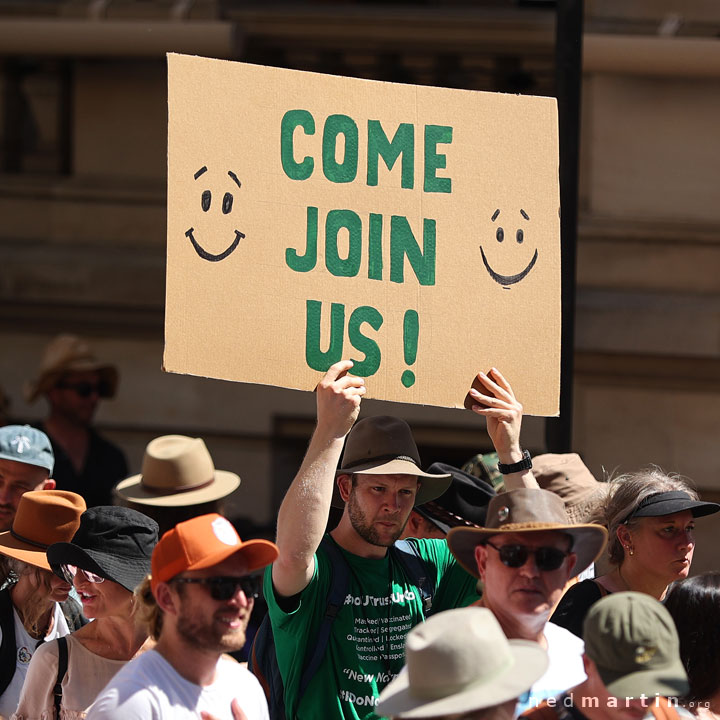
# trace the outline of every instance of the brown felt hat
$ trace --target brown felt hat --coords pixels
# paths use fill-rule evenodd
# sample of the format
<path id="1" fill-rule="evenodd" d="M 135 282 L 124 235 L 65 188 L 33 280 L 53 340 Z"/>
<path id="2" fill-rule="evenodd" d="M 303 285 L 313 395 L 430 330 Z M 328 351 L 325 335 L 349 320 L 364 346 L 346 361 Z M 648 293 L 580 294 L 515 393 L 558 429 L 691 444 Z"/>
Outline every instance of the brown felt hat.
<path id="1" fill-rule="evenodd" d="M 448 546 L 461 565 L 474 576 L 479 577 L 475 557 L 475 548 L 493 536 L 506 533 L 527 533 L 545 531 L 559 531 L 573 537 L 572 551 L 577 557 L 572 573 L 576 575 L 583 571 L 600 555 L 607 541 L 607 532 L 604 527 L 594 524 L 571 524 L 568 519 L 562 499 L 552 492 L 535 488 L 522 488 L 497 495 L 489 503 L 485 528 L 452 528 L 447 536 Z"/>
<path id="2" fill-rule="evenodd" d="M 57 490 L 28 491 L 21 496 L 11 530 L 0 533 L 0 554 L 8 556 L 47 570 L 51 569 L 46 556 L 46 549 L 55 542 L 69 542 L 79 527 L 81 516 L 86 509 L 86 503 L 80 495 L 69 491 Z"/>
<path id="3" fill-rule="evenodd" d="M 122 480 L 115 488 L 118 494 L 128 501 L 143 505 L 178 507 L 200 504 L 217 500 L 233 492 L 240 484 L 240 477 L 232 472 L 215 469 L 213 461 L 203 439 L 169 434 L 154 439 L 146 446 L 141 473 Z"/>
<path id="4" fill-rule="evenodd" d="M 63 334 L 56 337 L 46 346 L 37 377 L 25 386 L 25 397 L 28 402 L 32 402 L 56 385 L 63 375 L 70 372 L 97 371 L 100 377 L 100 397 L 110 398 L 114 397 L 118 382 L 118 372 L 115 366 L 100 362 L 92 351 L 88 343 L 82 338 L 72 335 Z"/>
<path id="5" fill-rule="evenodd" d="M 442 495 L 452 482 L 450 473 L 438 474 L 427 473 L 421 470 L 419 453 L 409 425 L 402 419 L 391 416 L 371 416 L 358 421 L 348 435 L 340 467 L 336 472 L 336 477 L 346 474 L 395 474 L 412 475 L 421 480 L 415 500 L 415 505 L 423 504 Z M 336 507 L 345 507 L 336 485 L 331 503 Z"/>

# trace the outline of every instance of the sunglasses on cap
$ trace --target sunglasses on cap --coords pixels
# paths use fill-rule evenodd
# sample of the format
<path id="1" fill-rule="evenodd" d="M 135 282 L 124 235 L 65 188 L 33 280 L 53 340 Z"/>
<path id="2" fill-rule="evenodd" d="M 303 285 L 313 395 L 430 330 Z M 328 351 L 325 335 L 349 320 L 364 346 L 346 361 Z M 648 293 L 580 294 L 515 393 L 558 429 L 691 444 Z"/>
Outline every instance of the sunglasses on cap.
<path id="1" fill-rule="evenodd" d="M 74 391 L 79 397 L 87 398 L 94 394 L 101 396 L 105 396 L 109 395 L 110 387 L 106 382 L 93 383 L 88 381 L 82 381 L 74 383 L 66 382 L 61 382 L 56 385 L 57 388 L 62 389 L 66 389 Z"/>
<path id="2" fill-rule="evenodd" d="M 98 584 L 104 582 L 105 578 L 99 575 L 70 564 L 63 564 L 59 567 L 64 578 L 68 583 L 72 584 L 75 577 L 79 572 L 89 583 Z"/>
<path id="3" fill-rule="evenodd" d="M 208 587 L 211 597 L 215 600 L 222 601 L 226 601 L 232 598 L 240 588 L 248 600 L 257 598 L 260 594 L 261 580 L 261 575 L 248 575 L 240 577 L 226 577 L 222 576 L 202 578 L 186 577 L 175 577 L 170 582 L 190 584 L 200 584 Z"/>
<path id="4" fill-rule="evenodd" d="M 498 552 L 501 562 L 509 568 L 520 568 L 526 563 L 530 555 L 534 556 L 538 570 L 546 572 L 558 570 L 570 553 L 551 546 L 545 546 L 534 548 L 518 544 L 508 544 L 497 547 L 488 540 L 485 544 L 491 547 Z"/>

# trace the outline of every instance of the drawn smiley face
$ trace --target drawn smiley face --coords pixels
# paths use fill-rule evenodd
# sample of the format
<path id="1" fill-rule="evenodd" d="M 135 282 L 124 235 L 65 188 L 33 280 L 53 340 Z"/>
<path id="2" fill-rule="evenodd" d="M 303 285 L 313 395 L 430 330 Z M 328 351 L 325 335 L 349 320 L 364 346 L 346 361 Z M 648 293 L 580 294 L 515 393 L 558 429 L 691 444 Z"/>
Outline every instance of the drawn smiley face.
<path id="1" fill-rule="evenodd" d="M 209 252 L 195 239 L 195 227 L 190 227 L 185 233 L 198 255 L 203 259 L 212 262 L 217 262 L 225 259 L 236 249 L 241 239 L 245 238 L 245 234 L 236 229 L 234 230 L 235 236 L 230 245 L 222 252 L 215 254 Z M 222 215 L 228 215 L 232 212 L 234 200 L 232 192 L 225 192 L 222 199 L 221 208 Z M 209 189 L 205 189 L 201 194 L 201 208 L 205 214 L 211 210 L 212 202 L 212 194 Z M 241 183 L 234 172 L 228 171 L 228 175 L 239 189 L 241 187 Z M 207 172 L 207 167 L 203 166 L 194 175 L 194 179 L 197 180 Z"/>
<path id="2" fill-rule="evenodd" d="M 509 275 L 504 275 L 497 272 L 492 268 L 481 245 L 480 247 L 482 259 L 486 269 L 493 280 L 502 286 L 504 290 L 524 279 L 530 272 L 534 266 L 538 258 L 538 250 L 536 249 L 531 259 L 525 268 L 521 271 L 515 274 Z M 505 231 L 502 226 L 498 226 L 496 230 L 496 239 L 498 243 L 503 243 L 505 239 Z M 525 234 L 523 228 L 517 228 L 515 235 L 515 239 L 518 244 L 523 244 L 525 238 Z M 496 222 L 500 214 L 500 210 L 498 208 L 491 217 L 492 223 Z M 520 213 L 525 222 L 530 220 L 527 213 L 521 208 Z"/>

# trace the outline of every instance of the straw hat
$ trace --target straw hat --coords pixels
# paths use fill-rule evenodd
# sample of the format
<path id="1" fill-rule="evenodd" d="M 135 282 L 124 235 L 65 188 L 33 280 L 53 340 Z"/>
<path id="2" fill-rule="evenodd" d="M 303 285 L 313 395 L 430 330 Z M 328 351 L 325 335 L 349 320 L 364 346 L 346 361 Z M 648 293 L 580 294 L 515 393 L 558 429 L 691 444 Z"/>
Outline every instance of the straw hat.
<path id="1" fill-rule="evenodd" d="M 402 419 L 390 416 L 374 416 L 362 419 L 354 425 L 347 438 L 340 468 L 336 472 L 336 477 L 345 474 L 401 474 L 414 476 L 421 480 L 415 500 L 415 505 L 420 505 L 434 499 L 444 493 L 451 483 L 450 473 L 435 474 L 422 471 L 418 450 L 409 425 Z M 336 485 L 331 503 L 336 507 L 345 507 Z"/>
<path id="2" fill-rule="evenodd" d="M 238 475 L 228 471 L 216 470 L 209 452 L 203 440 L 180 435 L 169 435 L 155 438 L 146 446 L 141 473 L 122 480 L 115 489 L 122 498 L 137 504 L 172 507 L 195 505 L 220 499 L 237 489 L 241 481 Z"/>
<path id="3" fill-rule="evenodd" d="M 539 644 L 525 640 L 508 640 L 492 612 L 487 608 L 469 607 L 439 613 L 416 627 L 407 635 L 405 647 L 406 667 L 380 694 L 377 710 L 378 715 L 405 718 L 418 718 L 460 714 L 491 707 L 518 697 L 527 691 L 547 670 L 548 655 Z"/>
<path id="4" fill-rule="evenodd" d="M 94 371 L 98 372 L 100 377 L 100 397 L 110 398 L 114 397 L 118 382 L 118 372 L 115 366 L 100 362 L 94 354 L 86 341 L 76 336 L 63 334 L 56 337 L 46 346 L 37 377 L 25 386 L 25 397 L 28 402 L 33 402 L 38 397 L 54 387 L 64 374 L 69 372 Z"/>
<path id="5" fill-rule="evenodd" d="M 545 531 L 559 531 L 571 536 L 573 540 L 572 551 L 577 556 L 576 563 L 572 570 L 573 575 L 577 575 L 589 566 L 601 554 L 607 539 L 607 532 L 604 527 L 594 524 L 569 524 L 563 500 L 552 492 L 535 488 L 522 488 L 498 495 L 490 501 L 487 514 L 487 526 L 483 528 L 454 528 L 448 533 L 447 540 L 451 552 L 469 573 L 478 578 L 478 571 L 475 559 L 475 548 L 493 536 L 508 533 L 527 533 Z"/>
<path id="6" fill-rule="evenodd" d="M 72 539 L 80 524 L 81 515 L 86 509 L 85 500 L 79 495 L 70 491 L 56 490 L 27 491 L 21 496 L 11 530 L 0 533 L 0 553 L 40 568 L 51 570 L 45 552 L 52 543 L 66 542 Z"/>

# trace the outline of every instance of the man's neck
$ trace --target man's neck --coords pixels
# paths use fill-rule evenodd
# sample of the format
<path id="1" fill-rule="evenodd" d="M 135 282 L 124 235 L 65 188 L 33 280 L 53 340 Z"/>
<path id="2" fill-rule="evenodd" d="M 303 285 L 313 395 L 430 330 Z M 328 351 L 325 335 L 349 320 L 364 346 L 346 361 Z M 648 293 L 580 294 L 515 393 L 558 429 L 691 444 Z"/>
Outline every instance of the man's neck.
<path id="1" fill-rule="evenodd" d="M 160 653 L 184 679 L 198 686 L 207 686 L 212 684 L 215 680 L 217 664 L 221 656 L 220 652 L 204 650 L 189 646 L 183 642 L 168 628 L 161 635 L 154 649 Z"/>
<path id="2" fill-rule="evenodd" d="M 46 432 L 53 440 L 63 448 L 78 473 L 82 471 L 87 453 L 90 439 L 90 427 L 73 422 L 60 413 L 52 412 L 43 425 Z"/>
<path id="3" fill-rule="evenodd" d="M 535 617 L 530 618 L 524 617 L 519 617 L 507 612 L 503 608 L 493 607 L 486 604 L 484 597 L 478 604 L 491 610 L 500 624 L 506 637 L 510 639 L 519 639 L 528 640 L 539 643 L 543 648 L 547 648 L 547 641 L 544 634 L 545 627 L 549 616 L 545 614 Z"/>
<path id="4" fill-rule="evenodd" d="M 372 544 L 363 539 L 355 530 L 346 515 L 344 514 L 339 524 L 330 534 L 335 542 L 346 551 L 363 558 L 378 559 L 385 557 L 387 553 L 387 547 Z"/>

